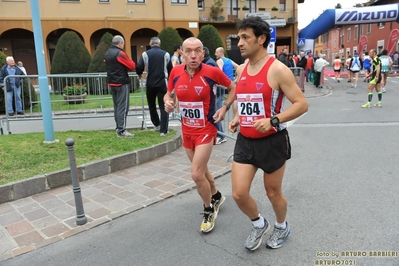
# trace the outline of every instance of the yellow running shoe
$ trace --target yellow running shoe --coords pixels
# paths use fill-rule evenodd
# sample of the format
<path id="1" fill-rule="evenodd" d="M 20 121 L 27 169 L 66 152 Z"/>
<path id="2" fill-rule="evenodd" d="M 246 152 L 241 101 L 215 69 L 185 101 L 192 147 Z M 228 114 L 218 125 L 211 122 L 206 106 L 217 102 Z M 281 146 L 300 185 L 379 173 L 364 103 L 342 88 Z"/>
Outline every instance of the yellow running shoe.
<path id="1" fill-rule="evenodd" d="M 367 102 L 367 103 L 364 104 L 360 107 L 365 108 L 371 108 L 371 104 Z"/>
<path id="2" fill-rule="evenodd" d="M 200 227 L 200 231 L 204 233 L 207 233 L 213 230 L 217 213 L 215 212 L 213 206 L 211 210 L 205 210 L 204 208 L 203 216 L 203 220 Z"/>
<path id="3" fill-rule="evenodd" d="M 221 195 L 220 199 L 218 200 L 217 200 L 212 197 L 211 202 L 214 207 L 215 212 L 218 213 L 219 211 L 220 206 L 224 203 L 225 199 L 226 199 L 225 196 Z"/>
<path id="4" fill-rule="evenodd" d="M 381 108 L 382 106 L 382 104 L 380 103 L 376 103 L 375 105 L 374 103 L 374 107 Z"/>

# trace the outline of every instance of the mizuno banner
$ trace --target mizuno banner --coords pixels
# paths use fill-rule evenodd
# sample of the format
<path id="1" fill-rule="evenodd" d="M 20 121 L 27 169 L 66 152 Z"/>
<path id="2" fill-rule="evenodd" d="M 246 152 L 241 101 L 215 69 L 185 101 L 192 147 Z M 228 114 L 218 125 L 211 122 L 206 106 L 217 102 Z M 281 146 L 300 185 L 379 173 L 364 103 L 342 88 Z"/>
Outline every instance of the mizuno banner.
<path id="1" fill-rule="evenodd" d="M 398 4 L 392 4 L 388 5 L 380 5 L 370 7 L 366 7 L 351 9 L 335 9 L 335 25 L 346 25 L 350 24 L 371 23 L 376 23 L 394 21 L 398 19 L 399 12 L 398 9 Z"/>

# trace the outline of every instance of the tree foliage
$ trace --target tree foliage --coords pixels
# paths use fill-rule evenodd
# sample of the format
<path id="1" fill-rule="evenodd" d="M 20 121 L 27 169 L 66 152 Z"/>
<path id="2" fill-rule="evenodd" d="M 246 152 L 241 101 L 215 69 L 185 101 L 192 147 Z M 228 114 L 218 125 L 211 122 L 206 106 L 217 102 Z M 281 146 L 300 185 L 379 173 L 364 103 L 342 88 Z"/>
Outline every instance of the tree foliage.
<path id="1" fill-rule="evenodd" d="M 90 63 L 91 57 L 89 52 L 82 41 L 77 34 L 73 31 L 66 31 L 60 38 L 57 43 L 55 50 L 53 59 L 51 63 L 51 74 L 58 74 L 81 73 L 86 73 Z"/>
<path id="2" fill-rule="evenodd" d="M 179 34 L 177 30 L 171 27 L 165 27 L 158 35 L 158 37 L 161 41 L 161 49 L 165 50 L 166 51 L 170 54 L 172 55 L 174 53 L 173 48 L 174 45 L 179 44 L 181 45 L 182 43 L 182 39 Z"/>
<path id="3" fill-rule="evenodd" d="M 4 65 L 5 63 L 6 65 L 6 59 L 7 55 L 0 51 L 0 67 Z"/>
<path id="4" fill-rule="evenodd" d="M 223 42 L 216 28 L 212 25 L 205 25 L 201 27 L 197 38 L 201 40 L 204 46 L 208 48 L 210 52 L 210 56 L 215 60 L 216 60 L 215 54 L 215 50 L 219 47 L 224 47 Z"/>
<path id="5" fill-rule="evenodd" d="M 106 72 L 106 65 L 104 61 L 104 56 L 107 50 L 111 47 L 113 35 L 108 32 L 106 32 L 102 37 L 97 47 L 93 57 L 88 68 L 87 72 L 90 73 Z"/>

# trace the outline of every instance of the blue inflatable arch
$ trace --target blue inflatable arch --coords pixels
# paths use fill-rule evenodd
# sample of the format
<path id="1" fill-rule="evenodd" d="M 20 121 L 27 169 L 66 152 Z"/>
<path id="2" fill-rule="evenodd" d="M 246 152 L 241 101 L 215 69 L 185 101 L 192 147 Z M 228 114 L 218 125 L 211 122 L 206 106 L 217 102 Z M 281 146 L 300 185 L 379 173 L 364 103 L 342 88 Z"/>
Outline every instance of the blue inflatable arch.
<path id="1" fill-rule="evenodd" d="M 391 4 L 387 5 L 383 5 L 366 7 L 362 7 L 350 9 L 330 9 L 326 10 L 316 19 L 306 27 L 299 32 L 298 37 L 305 39 L 305 44 L 303 47 L 299 47 L 300 50 L 309 51 L 309 50 L 313 52 L 314 48 L 314 40 L 316 38 L 335 26 L 354 24 L 368 24 L 386 22 L 395 21 L 399 23 L 399 4 Z"/>

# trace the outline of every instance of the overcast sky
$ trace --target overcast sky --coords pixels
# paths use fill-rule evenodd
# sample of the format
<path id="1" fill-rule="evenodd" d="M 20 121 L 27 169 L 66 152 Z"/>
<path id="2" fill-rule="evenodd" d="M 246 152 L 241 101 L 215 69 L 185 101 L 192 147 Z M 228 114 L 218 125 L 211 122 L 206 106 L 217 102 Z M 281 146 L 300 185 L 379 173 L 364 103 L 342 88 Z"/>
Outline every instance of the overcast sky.
<path id="1" fill-rule="evenodd" d="M 305 0 L 305 2 L 301 4 L 298 4 L 298 28 L 301 29 L 305 28 L 306 26 L 310 24 L 312 20 L 318 18 L 322 14 L 324 10 L 331 9 L 335 9 L 335 7 L 339 2 L 343 8 L 351 8 L 358 3 L 363 3 L 368 1 L 366 0 L 310 0 Z"/>

